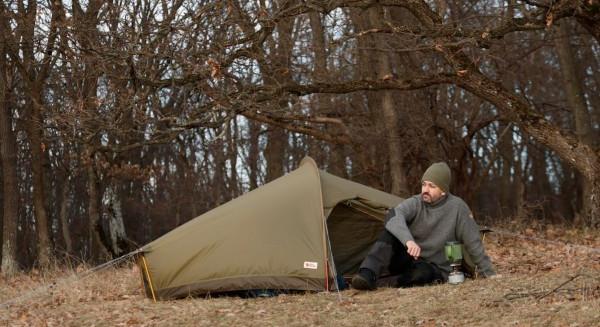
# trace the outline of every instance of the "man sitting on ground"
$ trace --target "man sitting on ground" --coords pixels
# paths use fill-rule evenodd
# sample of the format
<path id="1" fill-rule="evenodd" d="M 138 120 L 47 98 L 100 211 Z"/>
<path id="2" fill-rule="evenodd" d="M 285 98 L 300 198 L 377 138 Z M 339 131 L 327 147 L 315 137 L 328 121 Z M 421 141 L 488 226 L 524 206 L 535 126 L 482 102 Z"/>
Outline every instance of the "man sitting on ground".
<path id="1" fill-rule="evenodd" d="M 352 287 L 361 290 L 374 290 L 377 286 L 408 287 L 446 281 L 451 270 L 450 264 L 446 258 L 444 250 L 446 242 L 455 241 L 462 243 L 464 250 L 474 263 L 478 274 L 485 277 L 495 275 L 491 262 L 485 251 L 479 235 L 479 229 L 467 204 L 460 198 L 449 193 L 451 174 L 450 169 L 446 163 L 440 162 L 432 165 L 426 170 L 422 178 L 422 193 L 406 199 L 395 208 L 390 210 L 387 216 L 384 230 L 363 261 L 357 274 L 352 278 Z M 379 279 L 384 271 L 388 272 L 392 277 Z"/>

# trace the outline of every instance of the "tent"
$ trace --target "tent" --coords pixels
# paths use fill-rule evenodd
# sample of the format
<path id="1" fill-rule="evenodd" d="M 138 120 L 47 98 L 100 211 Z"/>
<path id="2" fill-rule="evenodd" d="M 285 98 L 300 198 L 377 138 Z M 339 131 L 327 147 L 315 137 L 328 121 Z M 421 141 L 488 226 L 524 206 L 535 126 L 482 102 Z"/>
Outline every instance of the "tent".
<path id="1" fill-rule="evenodd" d="M 389 208 L 396 206 L 402 199 L 387 193 L 320 171 L 313 160 L 307 156 L 296 170 L 197 217 L 171 231 L 140 249 L 140 263 L 144 287 L 148 296 L 157 299 L 172 299 L 201 294 L 261 289 L 322 291 L 335 289 L 336 278 L 356 272 L 362 260 L 382 229 L 385 214 Z"/>

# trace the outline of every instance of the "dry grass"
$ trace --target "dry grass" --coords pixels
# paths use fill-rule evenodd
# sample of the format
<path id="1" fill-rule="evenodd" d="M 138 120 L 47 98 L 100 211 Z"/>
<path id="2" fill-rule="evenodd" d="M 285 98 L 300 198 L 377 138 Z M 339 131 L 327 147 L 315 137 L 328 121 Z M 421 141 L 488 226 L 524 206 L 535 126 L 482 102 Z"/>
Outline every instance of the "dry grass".
<path id="1" fill-rule="evenodd" d="M 227 298 L 200 298 L 154 303 L 142 296 L 138 271 L 134 268 L 110 268 L 82 279 L 76 274 L 77 269 L 64 271 L 56 270 L 44 273 L 34 272 L 0 280 L 0 303 L 12 301 L 10 305 L 0 307 L 0 326 L 176 326 L 183 325 L 206 326 L 458 326 L 596 326 L 600 325 L 600 240 L 596 232 L 562 231 L 552 238 L 585 244 L 596 251 L 497 235 L 488 238 L 485 244 L 501 275 L 498 279 L 470 280 L 461 285 L 453 286 L 448 284 L 408 289 L 382 289 L 372 292 L 349 291 L 299 295 L 281 295 L 277 297 L 253 299 Z M 535 231 L 535 236 L 547 238 L 556 231 Z"/>

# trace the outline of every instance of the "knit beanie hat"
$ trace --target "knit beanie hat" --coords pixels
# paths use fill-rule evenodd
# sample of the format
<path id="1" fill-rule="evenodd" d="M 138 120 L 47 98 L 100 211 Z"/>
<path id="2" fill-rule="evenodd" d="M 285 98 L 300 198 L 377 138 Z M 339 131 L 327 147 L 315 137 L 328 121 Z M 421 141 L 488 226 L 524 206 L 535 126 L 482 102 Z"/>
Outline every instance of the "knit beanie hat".
<path id="1" fill-rule="evenodd" d="M 432 182 L 440 188 L 445 192 L 448 192 L 450 184 L 451 178 L 451 172 L 449 166 L 444 162 L 439 162 L 433 164 L 427 169 L 423 175 L 421 182 L 428 181 Z"/>

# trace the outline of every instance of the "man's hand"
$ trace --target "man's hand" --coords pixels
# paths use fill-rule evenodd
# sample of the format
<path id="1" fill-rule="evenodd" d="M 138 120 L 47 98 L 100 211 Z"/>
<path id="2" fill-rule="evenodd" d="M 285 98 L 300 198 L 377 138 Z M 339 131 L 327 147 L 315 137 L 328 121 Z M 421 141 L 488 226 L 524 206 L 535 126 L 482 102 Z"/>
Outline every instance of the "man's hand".
<path id="1" fill-rule="evenodd" d="M 416 259 L 419 257 L 421 252 L 421 248 L 413 241 L 407 241 L 406 244 L 408 254 L 415 258 Z"/>

